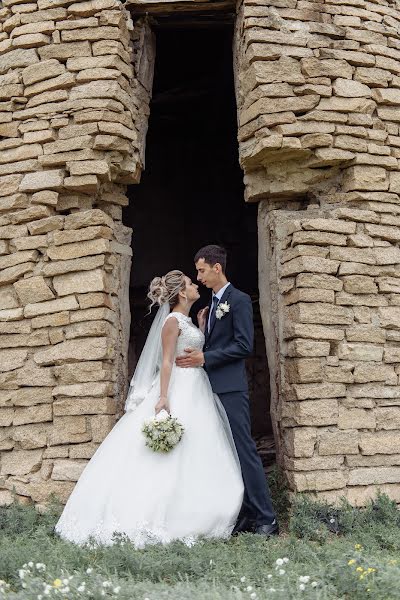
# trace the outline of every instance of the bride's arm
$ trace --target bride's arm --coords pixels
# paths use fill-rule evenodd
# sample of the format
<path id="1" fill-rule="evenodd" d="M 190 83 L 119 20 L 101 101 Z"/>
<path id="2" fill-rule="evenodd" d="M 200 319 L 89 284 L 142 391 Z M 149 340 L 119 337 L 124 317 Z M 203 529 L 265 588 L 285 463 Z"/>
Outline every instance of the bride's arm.
<path id="1" fill-rule="evenodd" d="M 169 413 L 168 394 L 168 389 L 175 355 L 176 345 L 179 334 L 178 322 L 176 318 L 168 318 L 163 328 L 161 337 L 162 345 L 162 363 L 160 373 L 160 395 L 159 400 L 155 408 L 156 414 L 163 409 L 167 410 Z"/>

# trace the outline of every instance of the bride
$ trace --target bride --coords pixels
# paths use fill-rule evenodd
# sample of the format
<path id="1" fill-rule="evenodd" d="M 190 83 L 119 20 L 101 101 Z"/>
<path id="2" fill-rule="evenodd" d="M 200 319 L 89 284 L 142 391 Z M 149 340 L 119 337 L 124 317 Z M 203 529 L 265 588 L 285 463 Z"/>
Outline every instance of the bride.
<path id="1" fill-rule="evenodd" d="M 137 549 L 153 543 L 168 543 L 174 540 L 181 540 L 190 546 L 200 536 L 211 537 L 228 537 L 233 529 L 242 504 L 243 485 L 240 467 L 226 414 L 217 396 L 213 394 L 208 378 L 203 368 L 180 368 L 175 365 L 175 357 L 188 347 L 202 349 L 207 310 L 199 311 L 199 330 L 188 315 L 191 307 L 199 297 L 198 286 L 180 271 L 175 270 L 152 280 L 148 296 L 152 305 L 158 304 L 159 308 L 132 380 L 126 403 L 126 412 L 99 447 L 82 474 L 56 526 L 56 532 L 64 539 L 80 544 L 93 540 L 103 544 L 112 544 L 116 533 L 129 538 Z M 156 453 L 145 445 L 145 438 L 141 430 L 144 422 L 165 408 L 184 426 L 184 435 L 176 447 L 167 454 Z"/>

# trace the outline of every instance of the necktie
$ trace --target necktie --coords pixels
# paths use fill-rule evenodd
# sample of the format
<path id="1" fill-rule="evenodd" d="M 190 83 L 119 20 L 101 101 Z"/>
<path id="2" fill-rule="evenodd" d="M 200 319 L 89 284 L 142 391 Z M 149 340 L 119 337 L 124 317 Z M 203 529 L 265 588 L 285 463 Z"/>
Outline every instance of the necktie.
<path id="1" fill-rule="evenodd" d="M 216 318 L 216 309 L 219 302 L 219 300 L 217 296 L 214 296 L 212 302 L 211 312 L 210 316 L 209 325 L 209 332 L 210 332 L 215 322 Z"/>

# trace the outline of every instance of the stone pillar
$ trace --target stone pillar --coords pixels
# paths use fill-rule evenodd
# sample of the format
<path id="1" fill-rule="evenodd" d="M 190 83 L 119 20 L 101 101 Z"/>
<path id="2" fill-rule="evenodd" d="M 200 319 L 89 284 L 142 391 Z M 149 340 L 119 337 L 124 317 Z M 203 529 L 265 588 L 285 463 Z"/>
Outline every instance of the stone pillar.
<path id="1" fill-rule="evenodd" d="M 240 150 L 248 201 L 259 201 L 260 292 L 271 380 L 273 416 L 280 464 L 284 467 L 291 490 L 311 493 L 333 502 L 343 495 L 353 504 L 362 505 L 380 489 L 400 503 L 400 234 L 399 115 L 400 99 L 400 11 L 396 2 L 382 0 L 353 2 L 286 0 L 243 1 L 238 10 L 235 50 Z"/>
<path id="2" fill-rule="evenodd" d="M 126 393 L 126 365 L 130 315 L 127 299 L 131 250 L 131 230 L 121 223 L 122 207 L 127 204 L 126 183 L 138 183 L 143 165 L 143 151 L 151 89 L 152 54 L 142 45 L 152 37 L 145 22 L 134 23 L 118 0 L 90 0 L 81 2 L 42 0 L 25 4 L 18 0 L 5 0 L 0 11 L 0 446 L 0 503 L 10 503 L 12 490 L 23 499 L 43 504 L 53 492 L 64 502 L 91 455 L 113 425 Z"/>

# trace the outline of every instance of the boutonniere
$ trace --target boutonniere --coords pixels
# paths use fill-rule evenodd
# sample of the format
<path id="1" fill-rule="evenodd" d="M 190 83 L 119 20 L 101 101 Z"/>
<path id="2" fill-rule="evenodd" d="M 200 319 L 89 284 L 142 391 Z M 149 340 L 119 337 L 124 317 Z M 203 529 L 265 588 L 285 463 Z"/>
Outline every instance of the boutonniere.
<path id="1" fill-rule="evenodd" d="M 217 319 L 221 319 L 225 314 L 229 313 L 230 309 L 230 307 L 229 303 L 225 302 L 223 303 L 219 303 L 216 309 L 216 317 Z"/>

